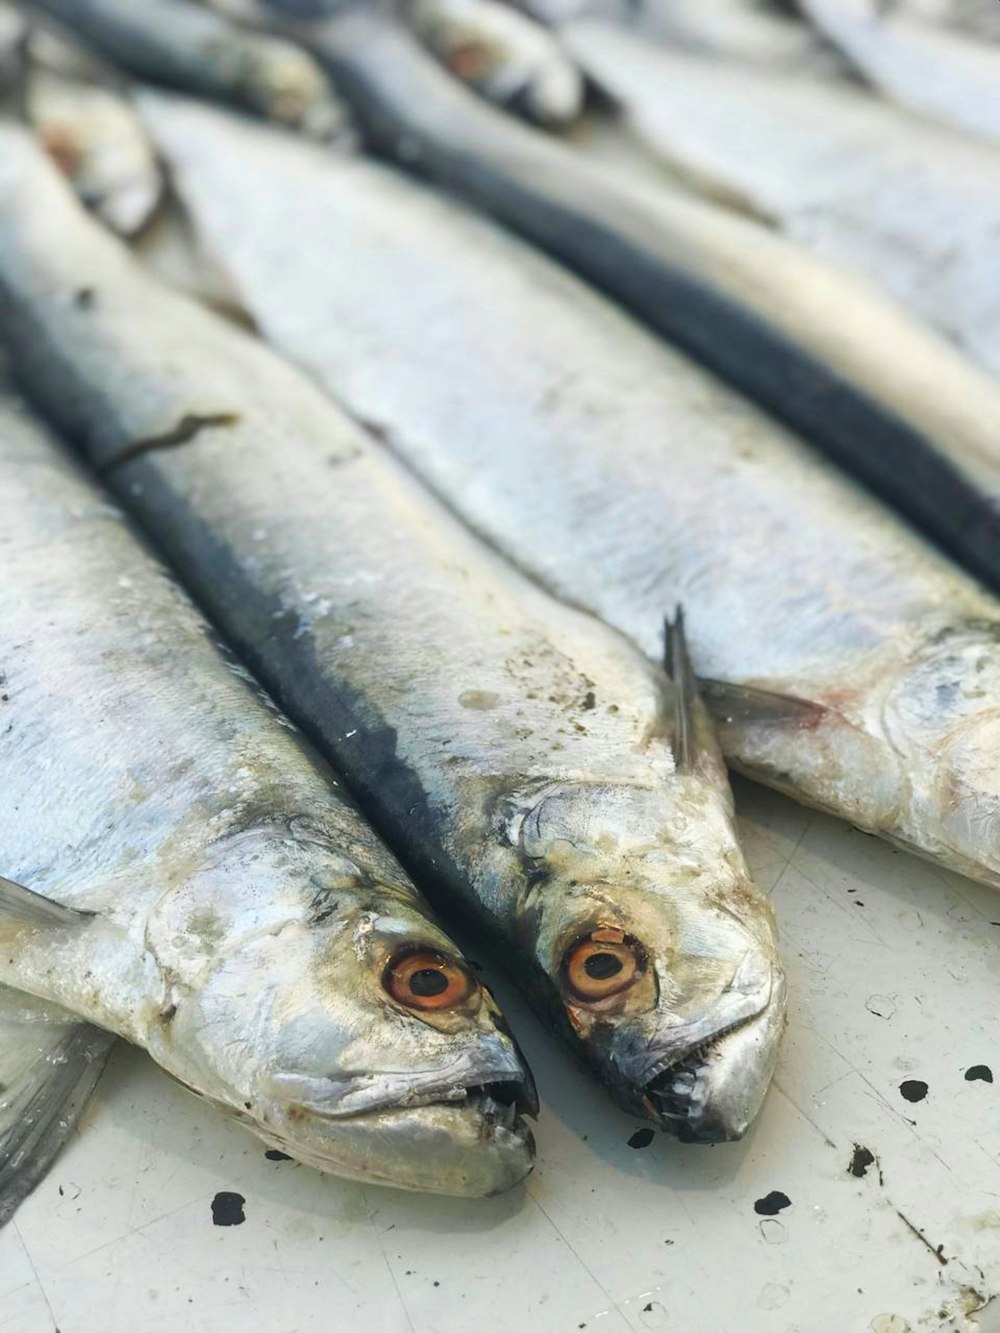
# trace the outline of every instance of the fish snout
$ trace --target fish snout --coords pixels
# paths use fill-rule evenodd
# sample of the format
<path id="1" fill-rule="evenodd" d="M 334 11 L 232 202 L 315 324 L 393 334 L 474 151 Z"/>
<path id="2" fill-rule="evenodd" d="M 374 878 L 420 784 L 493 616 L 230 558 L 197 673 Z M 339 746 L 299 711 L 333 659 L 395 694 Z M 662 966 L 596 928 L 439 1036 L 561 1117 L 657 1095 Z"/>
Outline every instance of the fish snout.
<path id="1" fill-rule="evenodd" d="M 780 1039 L 785 1024 L 786 982 L 780 963 L 749 949 L 725 990 L 705 1012 L 693 1019 L 662 1027 L 645 1050 L 622 1059 L 622 1073 L 636 1092 L 637 1108 L 659 1123 L 664 1130 L 685 1142 L 722 1142 L 741 1139 L 759 1111 L 774 1071 Z"/>

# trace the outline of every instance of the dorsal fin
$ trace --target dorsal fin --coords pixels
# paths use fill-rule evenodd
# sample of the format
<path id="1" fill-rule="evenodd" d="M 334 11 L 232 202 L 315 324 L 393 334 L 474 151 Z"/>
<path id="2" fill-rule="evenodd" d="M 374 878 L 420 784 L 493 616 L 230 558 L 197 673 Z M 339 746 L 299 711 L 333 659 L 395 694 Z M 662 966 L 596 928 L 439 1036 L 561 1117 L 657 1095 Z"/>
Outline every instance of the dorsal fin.
<path id="1" fill-rule="evenodd" d="M 0 916 L 6 915 L 29 924 L 42 925 L 81 925 L 93 919 L 94 913 L 87 911 L 79 911 L 56 902 L 13 881 L 0 876 Z"/>
<path id="2" fill-rule="evenodd" d="M 688 652 L 684 623 L 683 607 L 678 603 L 673 621 L 667 616 L 664 621 L 664 669 L 674 685 L 674 704 L 675 720 L 674 733 L 675 755 L 678 770 L 690 770 L 694 764 L 694 742 L 695 730 L 694 709 L 697 698 L 697 687 Z"/>

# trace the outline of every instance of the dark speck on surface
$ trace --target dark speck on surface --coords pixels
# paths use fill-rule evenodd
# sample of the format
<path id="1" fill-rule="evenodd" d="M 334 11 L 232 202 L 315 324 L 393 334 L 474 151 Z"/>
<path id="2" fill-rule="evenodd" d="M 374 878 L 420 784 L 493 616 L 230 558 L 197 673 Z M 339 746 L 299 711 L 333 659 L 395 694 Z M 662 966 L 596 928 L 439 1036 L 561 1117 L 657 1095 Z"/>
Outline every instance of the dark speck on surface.
<path id="1" fill-rule="evenodd" d="M 289 1155 L 277 1149 L 267 1149 L 264 1154 L 267 1159 L 273 1161 L 288 1161 L 293 1159 Z"/>
<path id="2" fill-rule="evenodd" d="M 93 288 L 89 287 L 85 287 L 78 290 L 75 295 L 75 302 L 78 307 L 82 309 L 88 309 L 93 305 L 95 293 Z"/>
<path id="3" fill-rule="evenodd" d="M 849 1173 L 858 1178 L 862 1178 L 866 1175 L 868 1170 L 875 1162 L 875 1155 L 865 1146 L 855 1143 L 852 1157 L 848 1167 Z"/>
<path id="4" fill-rule="evenodd" d="M 781 1191 L 773 1190 L 763 1197 L 756 1200 L 754 1204 L 754 1210 L 758 1215 L 767 1216 L 773 1216 L 791 1205 L 791 1199 Z"/>
<path id="5" fill-rule="evenodd" d="M 653 1311 L 653 1306 L 652 1302 L 648 1302 L 643 1308 L 643 1312 L 650 1313 Z"/>
<path id="6" fill-rule="evenodd" d="M 900 1093 L 908 1102 L 915 1103 L 923 1100 L 928 1094 L 928 1084 L 920 1080 L 906 1080 L 900 1084 Z"/>
<path id="7" fill-rule="evenodd" d="M 655 1135 L 653 1130 L 648 1128 L 642 1128 L 631 1135 L 628 1140 L 628 1146 L 634 1149 L 640 1149 L 648 1147 L 653 1141 Z"/>
<path id="8" fill-rule="evenodd" d="M 992 1071 L 988 1065 L 975 1065 L 966 1070 L 964 1077 L 966 1081 L 981 1081 L 992 1084 L 994 1080 Z"/>
<path id="9" fill-rule="evenodd" d="M 246 1220 L 244 1211 L 245 1197 L 235 1192 L 221 1191 L 215 1195 L 211 1205 L 213 1224 L 217 1226 L 234 1226 L 242 1224 Z"/>

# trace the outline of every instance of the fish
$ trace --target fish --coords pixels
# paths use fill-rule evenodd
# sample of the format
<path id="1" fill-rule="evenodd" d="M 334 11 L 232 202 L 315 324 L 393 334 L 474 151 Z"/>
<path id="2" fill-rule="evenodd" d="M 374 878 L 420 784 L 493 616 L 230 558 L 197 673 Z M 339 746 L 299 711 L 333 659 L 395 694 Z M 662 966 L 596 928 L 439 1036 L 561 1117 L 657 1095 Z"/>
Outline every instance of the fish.
<path id="1" fill-rule="evenodd" d="M 283 38 L 245 29 L 221 15 L 188 0 L 32 0 L 35 9 L 59 23 L 109 61 L 138 78 L 174 86 L 207 98 L 224 101 L 317 138 L 332 138 L 345 129 L 345 111 L 327 79 L 308 54 Z"/>
<path id="2" fill-rule="evenodd" d="M 26 49 L 26 65 L 22 75 L 21 105 L 24 117 L 40 137 L 47 150 L 71 180 L 81 200 L 118 234 L 131 237 L 147 226 L 162 203 L 165 187 L 154 153 L 123 91 L 110 80 L 104 70 L 58 36 L 39 29 L 31 32 Z"/>
<path id="3" fill-rule="evenodd" d="M 438 905 L 491 933 L 548 1024 L 622 1105 L 682 1138 L 717 1141 L 742 1135 L 763 1103 L 784 1022 L 786 988 L 770 901 L 753 886 L 737 838 L 730 790 L 711 724 L 689 674 L 681 625 L 673 619 L 666 662 L 654 667 L 620 634 L 548 596 L 477 540 L 357 423 L 266 345 L 150 278 L 126 249 L 84 213 L 29 138 L 13 127 L 0 132 L 0 326 L 14 372 L 38 408 L 66 431 L 163 551 L 255 675 L 350 783 L 364 814 Z M 75 298 L 84 283 L 93 295 L 82 307 Z"/>
<path id="4" fill-rule="evenodd" d="M 626 26 L 642 37 L 651 37 L 705 56 L 742 61 L 765 68 L 835 67 L 831 49 L 807 23 L 758 0 L 643 0 L 633 8 Z M 576 14 L 574 18 L 601 17 L 593 14 Z"/>
<path id="5" fill-rule="evenodd" d="M 533 1140 L 523 1115 L 537 1109 L 531 1079 L 495 1002 L 323 762 L 277 712 L 239 663 L 218 650 L 213 632 L 99 489 L 7 388 L 0 399 L 0 459 L 8 508 L 0 540 L 5 576 L 0 594 L 0 715 L 3 719 L 0 914 L 0 1071 L 23 1066 L 20 1095 L 0 1101 L 0 1218 L 36 1183 L 41 1169 L 29 1125 L 44 1137 L 67 1132 L 65 1104 L 85 1099 L 112 1033 L 145 1049 L 169 1074 L 265 1141 L 312 1167 L 353 1179 L 456 1195 L 489 1195 L 514 1185 L 532 1168 Z M 31 1061 L 15 1031 L 45 1034 L 50 1019 L 55 1035 Z"/>
<path id="6" fill-rule="evenodd" d="M 980 37 L 927 23 L 904 14 L 886 13 L 882 0 L 799 0 L 804 13 L 844 55 L 854 68 L 884 95 L 905 108 L 986 142 L 1000 143 L 1000 51 Z"/>
<path id="7" fill-rule="evenodd" d="M 578 118 L 583 106 L 583 79 L 555 37 L 526 16 L 496 0 L 408 0 L 407 17 L 417 35 L 454 75 L 492 102 L 516 111 L 542 126 L 560 126 Z"/>
<path id="8" fill-rule="evenodd" d="M 1000 11 L 993 0 L 885 0 L 884 10 L 887 14 L 907 16 L 995 42 L 1000 40 Z"/>
<path id="9" fill-rule="evenodd" d="M 885 103 L 850 83 L 710 64 L 678 52 L 654 48 L 609 25 L 582 23 L 562 28 L 561 36 L 588 74 L 621 103 L 632 129 L 662 162 L 676 164 L 686 179 L 710 196 L 746 200 L 746 206 L 798 245 L 864 275 L 954 341 L 993 374 L 1000 370 L 1000 298 L 991 279 L 1000 258 L 1000 242 L 993 222 L 1000 211 L 1000 176 L 995 149 Z"/>
<path id="10" fill-rule="evenodd" d="M 12 88 L 16 86 L 21 73 L 23 58 L 23 46 L 27 36 L 28 26 L 25 17 L 10 4 L 5 0 L 0 5 L 0 98 L 7 99 Z"/>
<path id="11" fill-rule="evenodd" d="M 794 435 L 552 261 L 465 208 L 376 163 L 341 160 L 202 107 L 148 93 L 139 105 L 204 241 L 225 258 L 227 274 L 263 334 L 362 420 L 374 420 L 387 444 L 454 512 L 539 584 L 626 633 L 652 660 L 659 652 L 659 607 L 683 602 L 694 664 L 729 763 L 742 773 L 962 874 L 1000 888 L 1000 604 Z"/>
<path id="12" fill-rule="evenodd" d="M 328 67 L 354 110 L 369 149 L 463 197 L 559 259 L 849 469 L 994 589 L 1000 589 L 1000 544 L 997 540 L 995 382 L 920 324 L 907 309 L 885 299 L 872 283 L 855 279 L 843 266 L 820 260 L 756 220 L 678 189 L 653 185 L 529 128 L 475 98 L 440 70 L 404 31 L 377 16 L 355 13 L 296 31 Z M 978 292 L 988 302 L 987 283 L 978 282 Z"/>

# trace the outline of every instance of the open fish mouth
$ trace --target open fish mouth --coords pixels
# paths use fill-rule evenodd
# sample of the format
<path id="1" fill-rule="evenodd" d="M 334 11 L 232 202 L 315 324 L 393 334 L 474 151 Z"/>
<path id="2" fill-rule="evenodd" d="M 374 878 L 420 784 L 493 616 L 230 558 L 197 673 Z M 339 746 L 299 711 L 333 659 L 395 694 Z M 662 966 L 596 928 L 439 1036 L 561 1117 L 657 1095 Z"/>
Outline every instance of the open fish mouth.
<path id="1" fill-rule="evenodd" d="M 735 1032 L 757 1021 L 759 1015 L 753 1015 L 729 1025 L 707 1041 L 670 1063 L 660 1066 L 643 1088 L 644 1099 L 666 1130 L 684 1142 L 717 1141 L 716 1137 L 707 1135 L 703 1120 L 709 1100 L 708 1074 L 712 1055 L 718 1053 L 726 1038 Z M 725 1135 L 728 1139 L 739 1137 L 739 1132 Z"/>

